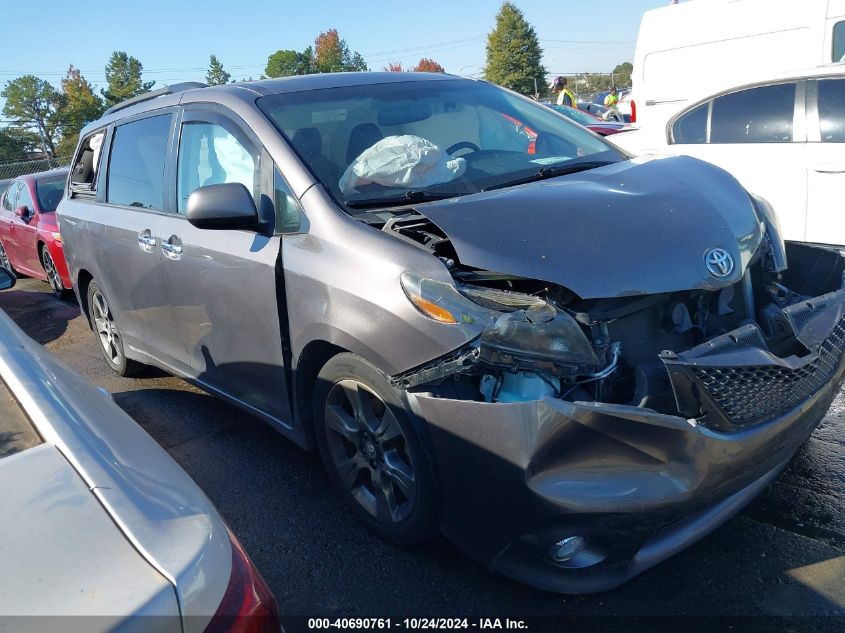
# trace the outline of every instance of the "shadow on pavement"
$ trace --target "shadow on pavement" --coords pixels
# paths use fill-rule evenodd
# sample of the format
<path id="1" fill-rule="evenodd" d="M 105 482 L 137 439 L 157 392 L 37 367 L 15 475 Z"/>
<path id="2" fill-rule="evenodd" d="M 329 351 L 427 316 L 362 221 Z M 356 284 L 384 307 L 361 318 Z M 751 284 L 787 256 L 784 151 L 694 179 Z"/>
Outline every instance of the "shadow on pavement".
<path id="1" fill-rule="evenodd" d="M 15 288 L 0 293 L 0 306 L 16 323 L 24 332 L 41 345 L 54 341 L 63 335 L 67 329 L 69 321 L 78 318 L 81 314 L 80 309 L 75 299 L 63 300 L 56 297 L 50 292 L 39 292 Z"/>

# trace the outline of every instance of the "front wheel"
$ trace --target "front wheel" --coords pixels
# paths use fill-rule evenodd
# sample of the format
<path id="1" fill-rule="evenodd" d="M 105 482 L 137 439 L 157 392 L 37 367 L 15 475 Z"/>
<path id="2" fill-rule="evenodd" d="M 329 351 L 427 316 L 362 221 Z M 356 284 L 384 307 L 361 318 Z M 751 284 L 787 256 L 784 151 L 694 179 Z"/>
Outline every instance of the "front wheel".
<path id="1" fill-rule="evenodd" d="M 330 479 L 345 502 L 367 527 L 387 541 L 402 544 L 415 544 L 427 540 L 437 533 L 438 498 L 433 466 L 424 448 L 424 440 L 419 428 L 414 423 L 403 401 L 403 397 L 376 367 L 354 354 L 342 353 L 329 360 L 319 374 L 314 400 L 315 433 L 319 449 Z"/>
<path id="2" fill-rule="evenodd" d="M 41 251 L 41 260 L 43 268 L 45 272 L 54 295 L 59 298 L 66 298 L 68 295 L 68 291 L 64 286 L 54 261 L 47 247 L 45 245 Z"/>
<path id="3" fill-rule="evenodd" d="M 104 360 L 115 373 L 121 376 L 133 376 L 140 372 L 144 366 L 136 361 L 129 359 L 125 356 L 123 344 L 123 337 L 114 318 L 105 294 L 96 282 L 91 282 L 88 289 L 87 300 L 92 327 L 95 333 Z"/>

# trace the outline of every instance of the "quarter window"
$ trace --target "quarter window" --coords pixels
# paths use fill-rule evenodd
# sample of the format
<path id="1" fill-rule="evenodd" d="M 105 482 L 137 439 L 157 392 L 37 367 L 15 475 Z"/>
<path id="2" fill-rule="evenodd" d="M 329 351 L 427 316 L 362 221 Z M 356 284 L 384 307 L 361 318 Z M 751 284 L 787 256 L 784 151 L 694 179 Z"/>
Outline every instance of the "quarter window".
<path id="1" fill-rule="evenodd" d="M 28 187 L 25 183 L 21 182 L 19 189 L 18 197 L 17 201 L 15 205 L 17 207 L 26 206 L 31 215 L 34 211 L 34 207 L 32 199 Z"/>
<path id="2" fill-rule="evenodd" d="M 165 160 L 171 120 L 171 115 L 162 115 L 143 119 L 121 125 L 115 129 L 109 163 L 107 201 L 114 204 L 160 210 L 164 209 Z"/>
<path id="3" fill-rule="evenodd" d="M 672 135 L 673 143 L 680 144 L 701 144 L 706 143 L 707 131 L 707 119 L 709 102 L 696 107 L 679 118 L 674 124 L 672 130 Z"/>
<path id="4" fill-rule="evenodd" d="M 818 107 L 821 137 L 821 142 L 841 143 L 845 142 L 845 79 L 818 80 Z"/>
<path id="5" fill-rule="evenodd" d="M 277 169 L 274 169 L 274 196 L 275 220 L 276 224 L 275 229 L 277 233 L 284 233 L 299 232 L 305 230 L 305 225 L 306 219 L 299 203 L 286 182 Z"/>
<path id="6" fill-rule="evenodd" d="M 845 21 L 842 21 L 835 24 L 833 28 L 833 39 L 832 62 L 841 62 L 845 56 Z"/>
<path id="7" fill-rule="evenodd" d="M 187 207 L 187 201 L 191 193 L 201 186 L 228 183 L 241 183 L 255 195 L 258 180 L 257 159 L 251 151 L 231 133 L 219 125 L 202 122 L 190 122 L 183 125 L 180 143 L 178 166 L 178 212 L 184 214 Z"/>
<path id="8" fill-rule="evenodd" d="M 792 141 L 794 108 L 796 86 L 793 82 L 753 88 L 729 94 L 716 98 L 713 103 L 711 122 L 710 143 L 779 143 Z"/>

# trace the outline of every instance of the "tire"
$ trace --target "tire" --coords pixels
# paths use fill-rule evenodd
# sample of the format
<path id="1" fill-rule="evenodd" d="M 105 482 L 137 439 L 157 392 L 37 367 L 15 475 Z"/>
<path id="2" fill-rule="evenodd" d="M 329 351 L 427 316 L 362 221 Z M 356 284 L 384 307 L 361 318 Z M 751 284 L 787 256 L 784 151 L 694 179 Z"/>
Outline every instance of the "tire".
<path id="1" fill-rule="evenodd" d="M 4 267 L 13 273 L 17 277 L 19 276 L 12 265 L 10 260 L 6 252 L 4 245 L 0 241 L 0 266 Z"/>
<path id="2" fill-rule="evenodd" d="M 42 265 L 53 293 L 57 297 L 61 299 L 67 298 L 70 293 L 64 286 L 59 273 L 56 268 L 55 263 L 46 245 L 41 248 L 40 258 Z"/>
<path id="3" fill-rule="evenodd" d="M 313 401 L 314 429 L 318 447 L 330 480 L 346 504 L 369 529 L 386 541 L 404 545 L 421 543 L 433 537 L 438 531 L 439 497 L 433 465 L 425 448 L 425 437 L 407 409 L 404 393 L 396 390 L 375 366 L 352 353 L 342 353 L 331 358 L 320 371 Z"/>
<path id="4" fill-rule="evenodd" d="M 92 281 L 89 285 L 87 297 L 87 303 L 89 310 L 90 323 L 95 335 L 99 349 L 108 366 L 118 375 L 128 377 L 138 375 L 143 369 L 145 365 L 127 358 L 124 352 L 122 335 L 113 316 L 109 303 L 104 292 L 98 284 Z"/>

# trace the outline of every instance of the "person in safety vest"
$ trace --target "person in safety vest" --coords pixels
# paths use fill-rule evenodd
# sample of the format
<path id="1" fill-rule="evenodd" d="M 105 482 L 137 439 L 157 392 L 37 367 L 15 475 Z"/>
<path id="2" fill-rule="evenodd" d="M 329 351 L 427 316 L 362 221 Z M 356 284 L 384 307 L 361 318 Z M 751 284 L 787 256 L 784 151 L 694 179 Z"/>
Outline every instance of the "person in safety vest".
<path id="1" fill-rule="evenodd" d="M 610 108 L 616 108 L 619 100 L 618 96 L 618 92 L 616 87 L 612 87 L 611 91 L 605 96 L 603 106 Z"/>
<path id="2" fill-rule="evenodd" d="M 550 86 L 552 93 L 557 95 L 556 104 L 561 105 L 569 106 L 574 108 L 577 107 L 577 101 L 575 95 L 567 87 L 567 81 L 565 77 L 557 76 Z"/>

